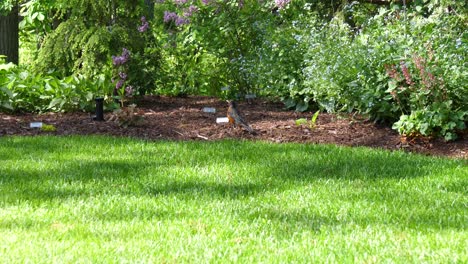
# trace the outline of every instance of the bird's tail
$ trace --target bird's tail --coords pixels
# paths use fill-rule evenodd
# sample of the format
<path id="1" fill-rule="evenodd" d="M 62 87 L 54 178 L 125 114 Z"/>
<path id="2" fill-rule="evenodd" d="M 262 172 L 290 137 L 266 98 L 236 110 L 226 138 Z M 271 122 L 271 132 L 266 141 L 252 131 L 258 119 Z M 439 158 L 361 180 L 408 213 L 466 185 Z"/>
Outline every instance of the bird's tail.
<path id="1" fill-rule="evenodd" d="M 241 123 L 241 124 L 248 132 L 253 134 L 254 132 L 253 128 L 250 126 L 244 123 Z"/>

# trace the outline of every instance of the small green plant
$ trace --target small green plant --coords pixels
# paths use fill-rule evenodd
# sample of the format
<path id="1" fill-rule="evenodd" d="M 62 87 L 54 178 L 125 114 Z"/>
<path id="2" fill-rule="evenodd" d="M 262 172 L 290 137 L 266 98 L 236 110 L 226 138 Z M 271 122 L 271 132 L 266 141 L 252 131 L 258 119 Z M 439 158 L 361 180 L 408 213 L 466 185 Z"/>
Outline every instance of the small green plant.
<path id="1" fill-rule="evenodd" d="M 41 131 L 46 132 L 54 132 L 56 131 L 56 127 L 53 125 L 43 124 L 41 128 Z"/>
<path id="2" fill-rule="evenodd" d="M 310 122 L 310 126 L 311 128 L 315 128 L 316 124 L 316 121 L 319 115 L 320 111 L 319 109 L 318 111 L 316 111 L 312 117 Z"/>
<path id="3" fill-rule="evenodd" d="M 315 112 L 311 118 L 310 122 L 308 122 L 307 118 L 301 118 L 296 120 L 295 122 L 297 126 L 299 126 L 309 124 L 310 129 L 314 129 L 316 126 L 316 121 L 319 115 L 320 111 L 321 110 L 319 110 Z"/>
<path id="4" fill-rule="evenodd" d="M 307 124 L 307 118 L 299 118 L 301 119 L 297 119 L 295 122 L 297 126 L 299 126 Z"/>
<path id="5" fill-rule="evenodd" d="M 113 116 L 108 120 L 116 122 L 119 126 L 126 128 L 130 126 L 135 126 L 140 125 L 143 121 L 143 116 L 138 109 L 135 104 L 128 105 L 130 106 L 120 108 L 116 110 L 115 109 Z"/>

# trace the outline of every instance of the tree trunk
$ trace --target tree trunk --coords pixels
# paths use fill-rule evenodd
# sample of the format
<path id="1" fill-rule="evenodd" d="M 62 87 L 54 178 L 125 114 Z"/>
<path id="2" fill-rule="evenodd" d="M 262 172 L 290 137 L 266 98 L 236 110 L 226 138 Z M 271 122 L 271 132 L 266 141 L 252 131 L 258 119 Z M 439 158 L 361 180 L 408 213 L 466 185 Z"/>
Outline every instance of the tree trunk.
<path id="1" fill-rule="evenodd" d="M 0 14 L 0 55 L 4 55 L 7 56 L 6 61 L 11 62 L 18 64 L 19 62 L 19 24 L 18 5 L 15 5 L 9 14 L 4 16 Z"/>
<path id="2" fill-rule="evenodd" d="M 147 7 L 148 11 L 148 20 L 152 20 L 154 17 L 154 1 L 150 0 L 145 0 L 145 3 Z"/>

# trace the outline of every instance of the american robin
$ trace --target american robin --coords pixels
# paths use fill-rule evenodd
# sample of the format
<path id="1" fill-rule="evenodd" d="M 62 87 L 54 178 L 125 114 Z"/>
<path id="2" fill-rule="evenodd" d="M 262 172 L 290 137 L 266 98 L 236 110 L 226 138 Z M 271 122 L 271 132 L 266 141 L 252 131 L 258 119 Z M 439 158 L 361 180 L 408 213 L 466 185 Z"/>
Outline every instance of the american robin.
<path id="1" fill-rule="evenodd" d="M 249 132 L 252 133 L 254 133 L 254 131 L 244 120 L 238 111 L 236 102 L 232 101 L 233 100 L 228 100 L 229 107 L 228 108 L 227 115 L 229 122 L 230 123 L 235 126 L 238 125 L 240 125 Z"/>

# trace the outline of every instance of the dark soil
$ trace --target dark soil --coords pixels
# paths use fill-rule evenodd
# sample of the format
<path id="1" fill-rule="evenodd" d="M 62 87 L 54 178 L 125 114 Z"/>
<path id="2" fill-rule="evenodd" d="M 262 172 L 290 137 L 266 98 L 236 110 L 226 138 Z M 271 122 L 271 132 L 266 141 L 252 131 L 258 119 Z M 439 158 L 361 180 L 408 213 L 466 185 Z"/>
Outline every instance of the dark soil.
<path id="1" fill-rule="evenodd" d="M 464 133 L 458 141 L 447 143 L 440 139 L 409 139 L 402 137 L 388 126 L 376 124 L 356 115 L 337 115 L 321 113 L 317 119 L 315 128 L 311 129 L 308 125 L 297 126 L 294 121 L 300 118 L 310 118 L 313 113 L 300 113 L 284 110 L 283 104 L 269 102 L 258 99 L 249 102 L 239 102 L 239 108 L 245 119 L 254 129 L 256 133 L 252 134 L 239 128 L 233 128 L 228 123 L 216 124 L 216 117 L 226 117 L 227 103 L 218 99 L 205 97 L 193 97 L 181 98 L 152 96 L 144 98 L 137 103 L 140 115 L 144 117 L 143 122 L 137 125 L 124 128 L 112 120 L 112 113 L 106 113 L 104 122 L 93 121 L 91 113 L 49 113 L 40 115 L 34 114 L 0 114 L 0 136 L 11 135 L 35 135 L 44 134 L 67 135 L 106 135 L 132 137 L 153 140 L 217 140 L 229 138 L 255 140 L 262 140 L 274 142 L 324 143 L 348 146 L 363 146 L 393 150 L 402 149 L 408 151 L 431 155 L 464 158 L 468 158 L 468 133 Z M 56 132 L 44 132 L 37 128 L 30 128 L 30 122 L 41 122 L 55 126 Z M 203 107 L 216 107 L 216 113 L 206 113 L 202 111 Z"/>

